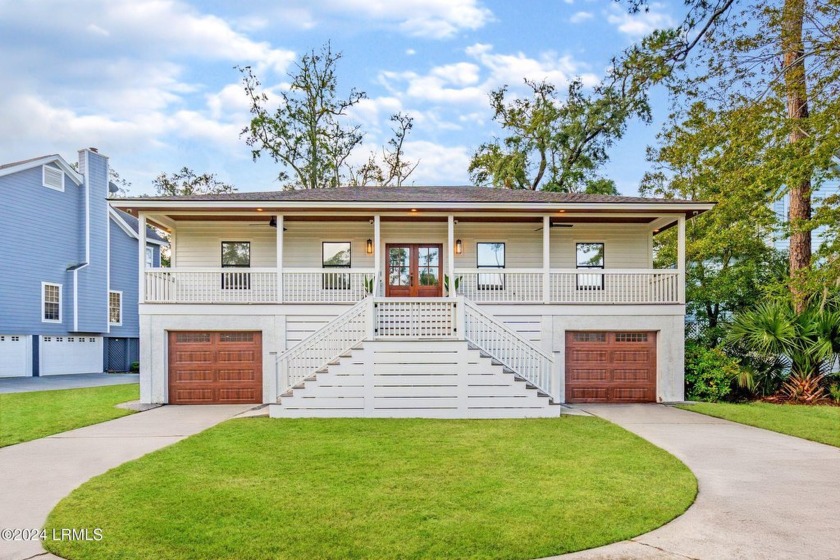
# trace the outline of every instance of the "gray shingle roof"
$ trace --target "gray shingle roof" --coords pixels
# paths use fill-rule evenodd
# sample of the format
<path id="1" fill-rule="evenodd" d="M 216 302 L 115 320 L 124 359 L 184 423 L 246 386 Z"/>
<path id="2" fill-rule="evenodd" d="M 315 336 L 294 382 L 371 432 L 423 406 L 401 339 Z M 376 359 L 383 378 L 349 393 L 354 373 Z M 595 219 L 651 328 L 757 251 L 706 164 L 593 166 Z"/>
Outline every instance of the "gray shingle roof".
<path id="1" fill-rule="evenodd" d="M 119 215 L 134 232 L 135 234 L 139 234 L 139 224 L 137 218 L 119 209 L 114 209 Z M 155 240 L 161 242 L 168 243 L 166 239 L 159 235 L 155 229 L 147 226 L 146 233 L 147 240 Z"/>
<path id="2" fill-rule="evenodd" d="M 398 202 L 504 203 L 696 203 L 696 201 L 677 199 L 660 199 L 639 197 L 518 190 L 468 186 L 414 186 L 410 187 L 344 187 L 340 188 L 247 192 L 182 196 L 149 197 L 122 200 L 163 201 L 292 202 L 373 202 L 379 203 Z"/>

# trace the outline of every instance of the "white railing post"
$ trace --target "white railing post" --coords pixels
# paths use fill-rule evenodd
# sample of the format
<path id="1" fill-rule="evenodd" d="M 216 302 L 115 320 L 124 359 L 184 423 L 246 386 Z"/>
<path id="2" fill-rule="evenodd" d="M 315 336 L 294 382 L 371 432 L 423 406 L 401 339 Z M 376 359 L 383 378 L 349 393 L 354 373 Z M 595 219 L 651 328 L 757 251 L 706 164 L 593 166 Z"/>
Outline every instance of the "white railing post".
<path id="1" fill-rule="evenodd" d="M 138 286 L 138 303 L 146 303 L 146 244 L 146 217 L 144 213 L 138 211 L 138 263 L 139 267 Z"/>
<path id="2" fill-rule="evenodd" d="M 366 319 L 365 317 L 366 324 L 367 340 L 374 340 L 376 335 L 376 309 L 373 294 L 366 299 L 368 300 L 367 304 Z"/>
<path id="3" fill-rule="evenodd" d="M 550 304 L 550 216 L 543 216 L 543 285 L 542 296 L 544 304 Z"/>
<path id="4" fill-rule="evenodd" d="M 455 313 L 454 322 L 456 330 L 456 335 L 459 340 L 466 340 L 466 320 L 464 298 L 462 297 L 457 297 L 456 299 L 454 313 Z"/>
<path id="5" fill-rule="evenodd" d="M 283 303 L 284 285 L 283 269 L 284 233 L 284 216 L 279 213 L 276 217 L 276 272 L 277 276 L 276 283 L 276 303 Z"/>

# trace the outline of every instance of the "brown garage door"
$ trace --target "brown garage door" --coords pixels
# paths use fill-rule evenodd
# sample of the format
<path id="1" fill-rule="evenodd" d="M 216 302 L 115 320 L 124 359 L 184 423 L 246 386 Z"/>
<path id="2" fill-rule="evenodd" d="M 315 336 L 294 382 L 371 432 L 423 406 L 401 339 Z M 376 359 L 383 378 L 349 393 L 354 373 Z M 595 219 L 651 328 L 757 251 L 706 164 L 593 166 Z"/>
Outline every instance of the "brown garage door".
<path id="1" fill-rule="evenodd" d="M 202 331 L 198 332 L 169 332 L 169 404 L 230 404 L 262 402 L 262 348 L 260 332 L 219 332 Z"/>
<path id="2" fill-rule="evenodd" d="M 656 332 L 566 332 L 566 401 L 570 403 L 601 402 L 656 402 Z"/>

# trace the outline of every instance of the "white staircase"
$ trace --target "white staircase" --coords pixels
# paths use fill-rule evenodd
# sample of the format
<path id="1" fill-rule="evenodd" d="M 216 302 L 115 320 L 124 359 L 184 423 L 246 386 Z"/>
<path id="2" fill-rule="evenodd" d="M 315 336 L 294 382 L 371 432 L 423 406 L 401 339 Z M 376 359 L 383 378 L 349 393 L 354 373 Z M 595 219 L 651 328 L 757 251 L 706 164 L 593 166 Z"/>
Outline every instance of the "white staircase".
<path id="1" fill-rule="evenodd" d="M 549 396 L 555 386 L 553 360 L 494 318 L 463 298 L 445 298 L 407 301 L 381 300 L 369 297 L 294 347 L 278 357 L 278 403 L 269 405 L 271 417 L 412 417 L 441 418 L 498 418 L 559 416 L 561 407 L 552 404 Z"/>
<path id="2" fill-rule="evenodd" d="M 547 395 L 465 341 L 378 341 L 366 341 L 279 398 L 278 404 L 269 405 L 271 417 L 414 417 L 437 418 L 513 418 L 559 416 L 561 407 L 553 405 Z"/>

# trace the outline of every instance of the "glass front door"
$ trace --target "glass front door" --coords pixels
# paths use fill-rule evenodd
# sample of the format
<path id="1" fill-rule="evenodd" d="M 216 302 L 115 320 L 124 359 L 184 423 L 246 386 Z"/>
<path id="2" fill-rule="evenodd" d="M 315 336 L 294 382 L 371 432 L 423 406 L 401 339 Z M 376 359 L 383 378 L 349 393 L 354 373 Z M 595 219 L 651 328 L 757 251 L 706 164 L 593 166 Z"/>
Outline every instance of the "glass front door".
<path id="1" fill-rule="evenodd" d="M 386 297 L 442 297 L 442 244 L 386 244 L 387 258 L 387 274 Z"/>

